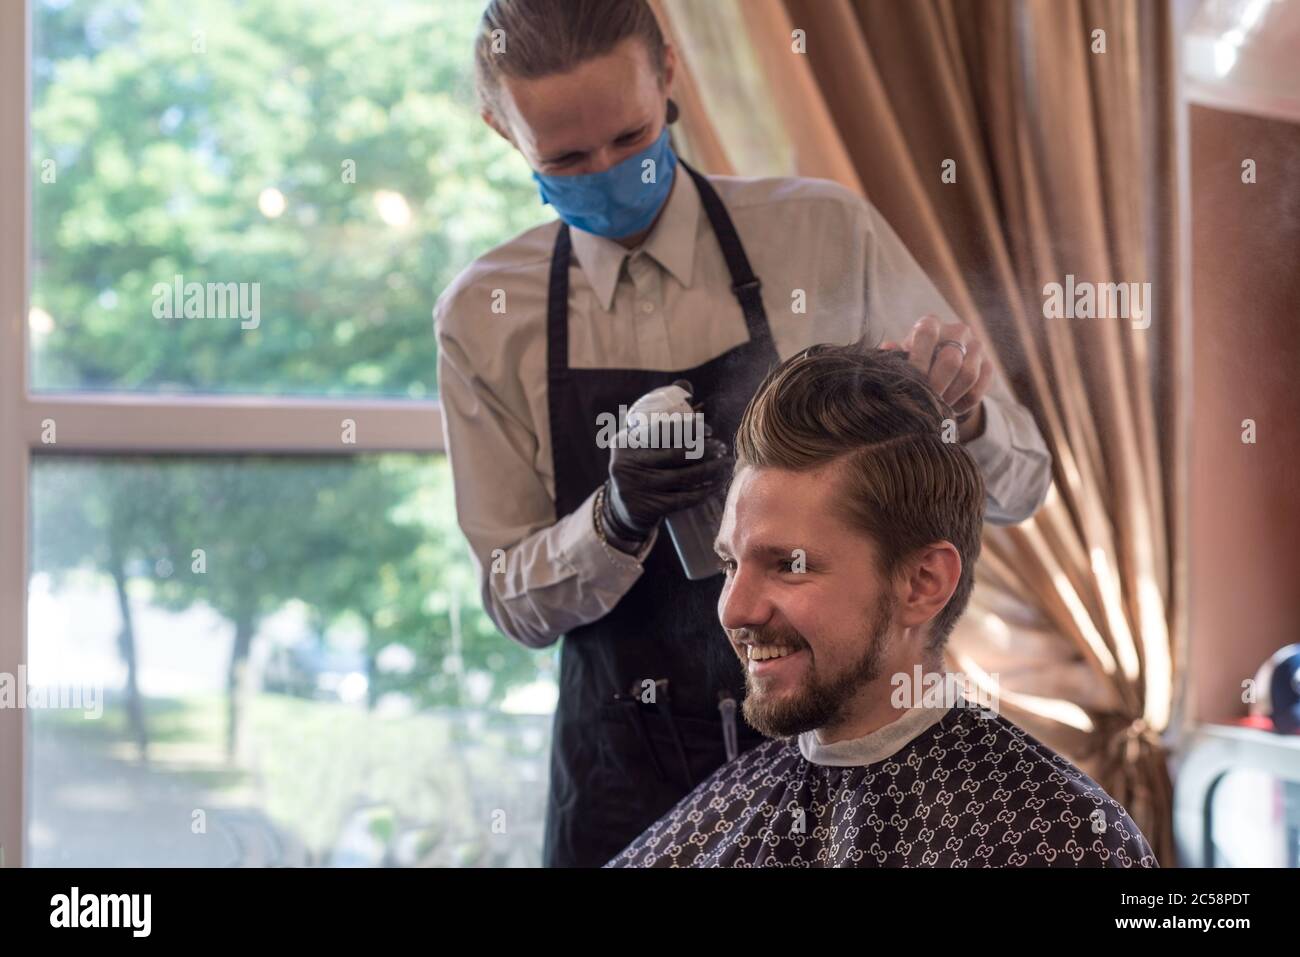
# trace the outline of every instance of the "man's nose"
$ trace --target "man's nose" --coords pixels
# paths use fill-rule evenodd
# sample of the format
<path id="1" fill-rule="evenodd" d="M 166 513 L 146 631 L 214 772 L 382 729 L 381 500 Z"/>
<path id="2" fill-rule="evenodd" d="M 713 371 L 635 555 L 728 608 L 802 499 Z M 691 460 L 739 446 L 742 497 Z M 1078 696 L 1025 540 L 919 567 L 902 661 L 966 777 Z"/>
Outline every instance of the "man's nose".
<path id="1" fill-rule="evenodd" d="M 743 628 L 761 626 L 767 623 L 771 616 L 772 607 L 764 592 L 764 588 L 760 577 L 749 570 L 738 569 L 724 586 L 719 601 L 719 619 L 724 629 L 731 631 Z"/>
<path id="2" fill-rule="evenodd" d="M 585 172 L 591 174 L 603 172 L 618 164 L 622 158 L 614 148 L 605 147 L 590 154 Z"/>

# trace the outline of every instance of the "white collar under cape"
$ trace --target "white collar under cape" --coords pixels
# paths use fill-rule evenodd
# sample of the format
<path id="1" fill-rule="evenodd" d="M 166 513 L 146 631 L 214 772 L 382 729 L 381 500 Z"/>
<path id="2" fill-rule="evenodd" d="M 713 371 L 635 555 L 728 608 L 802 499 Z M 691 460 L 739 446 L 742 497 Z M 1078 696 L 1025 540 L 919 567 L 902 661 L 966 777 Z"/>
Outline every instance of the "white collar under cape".
<path id="1" fill-rule="evenodd" d="M 941 707 L 916 707 L 908 710 L 892 722 L 862 737 L 826 744 L 821 742 L 816 731 L 800 733 L 798 740 L 800 751 L 807 760 L 818 765 L 844 767 L 869 765 L 890 757 L 943 718 L 950 709 Z"/>

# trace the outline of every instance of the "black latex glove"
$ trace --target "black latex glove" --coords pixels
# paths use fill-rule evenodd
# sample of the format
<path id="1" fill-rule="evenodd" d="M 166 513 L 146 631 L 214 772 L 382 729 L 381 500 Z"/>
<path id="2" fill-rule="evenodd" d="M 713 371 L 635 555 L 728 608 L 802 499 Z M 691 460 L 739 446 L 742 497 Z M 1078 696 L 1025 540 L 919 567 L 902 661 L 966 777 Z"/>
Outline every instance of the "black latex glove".
<path id="1" fill-rule="evenodd" d="M 703 454 L 695 459 L 686 458 L 687 449 L 612 448 L 602 521 L 607 534 L 615 546 L 632 553 L 642 544 L 662 518 L 698 504 L 721 489 L 729 479 L 734 463 L 725 444 L 717 439 L 706 438 L 703 444 Z M 689 390 L 689 383 L 678 383 Z"/>

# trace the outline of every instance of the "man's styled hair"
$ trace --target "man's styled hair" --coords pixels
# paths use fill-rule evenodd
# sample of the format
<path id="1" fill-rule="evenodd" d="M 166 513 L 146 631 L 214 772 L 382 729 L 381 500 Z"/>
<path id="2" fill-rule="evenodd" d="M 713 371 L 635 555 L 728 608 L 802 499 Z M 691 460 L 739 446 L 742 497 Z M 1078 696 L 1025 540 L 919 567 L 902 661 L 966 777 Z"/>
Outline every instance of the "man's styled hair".
<path id="1" fill-rule="evenodd" d="M 818 345 L 790 357 L 769 374 L 745 410 L 735 441 L 737 465 L 803 471 L 842 462 L 842 511 L 849 522 L 872 539 L 880 553 L 881 573 L 891 577 L 916 550 L 938 541 L 949 541 L 961 556 L 962 572 L 950 601 L 931 623 L 929 648 L 939 650 L 967 605 L 980 546 L 985 502 L 983 479 L 970 454 L 956 440 L 955 415 L 901 351 L 869 349 L 859 345 Z"/>
<path id="2" fill-rule="evenodd" d="M 480 105 L 496 114 L 501 76 L 531 79 L 567 72 L 584 62 L 606 54 L 626 38 L 639 37 L 646 45 L 651 64 L 662 82 L 665 69 L 665 43 L 661 29 L 647 0 L 491 0 L 484 11 L 475 45 L 475 79 Z"/>

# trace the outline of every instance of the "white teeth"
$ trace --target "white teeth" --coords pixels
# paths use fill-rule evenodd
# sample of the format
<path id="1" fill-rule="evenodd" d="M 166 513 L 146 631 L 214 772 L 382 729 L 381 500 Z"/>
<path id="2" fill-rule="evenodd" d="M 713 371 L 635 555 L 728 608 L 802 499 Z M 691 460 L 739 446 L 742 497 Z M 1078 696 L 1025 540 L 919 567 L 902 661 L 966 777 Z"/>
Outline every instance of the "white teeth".
<path id="1" fill-rule="evenodd" d="M 748 659 L 752 661 L 759 661 L 782 657 L 793 653 L 795 649 L 787 647 L 777 646 L 759 646 L 749 645 L 747 648 Z"/>

